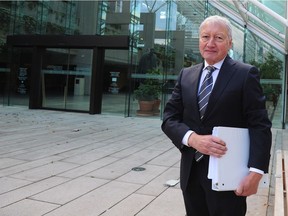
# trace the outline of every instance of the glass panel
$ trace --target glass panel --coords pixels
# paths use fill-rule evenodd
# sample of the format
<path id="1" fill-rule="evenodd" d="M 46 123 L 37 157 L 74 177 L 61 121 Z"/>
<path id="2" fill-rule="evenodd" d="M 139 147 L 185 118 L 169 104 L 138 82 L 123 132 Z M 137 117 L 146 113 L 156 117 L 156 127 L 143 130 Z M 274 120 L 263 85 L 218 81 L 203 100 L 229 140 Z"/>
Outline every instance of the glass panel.
<path id="1" fill-rule="evenodd" d="M 282 92 L 281 84 L 262 84 L 265 96 L 266 96 L 266 106 L 270 120 L 272 121 L 272 124 L 274 128 L 282 128 L 282 120 L 281 122 L 282 114 L 282 109 L 283 103 L 282 105 L 283 100 L 281 92 Z"/>
<path id="2" fill-rule="evenodd" d="M 245 61 L 251 64 L 256 66 L 260 71 L 260 75 L 262 87 L 267 100 L 267 108 L 274 128 L 281 128 L 284 121 L 284 117 L 283 112 L 285 106 L 283 102 L 286 95 L 285 90 L 285 78 L 284 67 L 285 63 L 284 59 L 284 55 L 270 45 L 266 43 L 251 32 L 247 31 L 245 35 L 246 39 L 245 50 Z"/>
<path id="3" fill-rule="evenodd" d="M 126 104 L 125 105 L 126 98 L 127 93 L 128 95 L 129 89 L 129 79 L 128 81 L 129 68 L 127 62 L 128 51 L 123 50 L 106 50 L 105 53 L 104 76 L 104 85 L 102 103 L 102 114 L 112 113 L 114 114 L 118 114 L 123 116 L 125 112 Z M 125 115 L 128 115 L 127 112 Z"/>
<path id="4" fill-rule="evenodd" d="M 7 89 L 9 81 L 10 68 L 9 68 L 4 64 L 2 65 L 0 65 L 0 104 L 4 104 L 3 105 L 8 103 L 7 99 L 8 92 L 7 94 Z M 6 103 L 5 101 L 6 99 Z"/>
<path id="5" fill-rule="evenodd" d="M 51 35 L 67 34 L 71 35 L 88 34 L 95 34 L 96 30 L 97 10 L 98 1 L 4 1 L 6 2 L 0 1 L 0 31 L 9 31 L 10 34 L 47 34 Z"/>
<path id="6" fill-rule="evenodd" d="M 175 3 L 171 3 L 167 8 L 167 14 L 169 14 L 166 19 L 166 27 L 167 33 L 166 44 L 163 63 L 165 73 L 164 74 L 163 96 L 162 97 L 164 105 L 168 99 L 169 99 L 179 73 L 183 67 L 188 67 L 196 64 L 201 62 L 202 58 L 199 52 L 198 45 L 199 47 L 199 37 L 198 39 L 199 31 L 199 24 L 203 21 L 203 17 L 207 16 L 208 11 L 207 8 L 207 3 L 203 1 L 175 1 Z"/>
<path id="7" fill-rule="evenodd" d="M 251 22 L 255 22 L 258 27 L 263 29 L 266 33 L 271 34 L 273 33 L 273 37 L 283 42 L 284 38 L 279 37 L 279 33 L 285 34 L 285 30 L 284 26 L 280 21 L 276 19 L 271 15 L 267 12 L 252 4 L 248 4 L 249 11 L 250 11 L 260 19 L 260 22 L 264 22 L 267 26 L 263 25 L 264 24 L 259 23 L 251 18 Z M 266 5 L 269 10 L 270 8 L 275 11 L 281 16 L 285 17 L 285 11 L 282 10 L 286 7 L 287 2 L 285 1 L 265 1 L 261 4 Z M 268 26 L 270 26 L 276 30 L 276 32 L 268 31 Z"/>
<path id="8" fill-rule="evenodd" d="M 133 109 L 130 114 L 150 116 L 159 116 L 159 109 L 161 114 L 162 107 L 167 101 L 174 86 L 178 74 L 181 70 L 183 66 L 186 67 L 200 62 L 202 59 L 198 50 L 198 28 L 207 11 L 207 3 L 203 1 L 146 1 L 144 2 L 136 1 L 131 6 L 133 17 L 130 26 L 130 34 L 133 44 L 131 48 L 132 53 L 131 57 L 133 64 L 131 73 L 132 81 L 132 90 L 134 90 L 133 99 L 131 102 Z M 136 106 L 135 99 L 138 99 L 140 93 L 146 92 L 150 96 L 156 92 L 157 98 L 161 100 L 161 106 L 154 111 L 153 107 L 151 111 L 139 113 L 139 106 Z"/>
<path id="9" fill-rule="evenodd" d="M 0 41 L 0 104 L 4 104 L 5 102 L 5 98 L 4 98 L 5 96 L 7 101 L 7 99 L 8 91 L 7 91 L 9 80 L 10 69 L 8 65 L 8 49 L 6 45 Z M 7 102 L 6 103 L 7 105 Z"/>
<path id="10" fill-rule="evenodd" d="M 130 115 L 147 116 L 159 116 L 161 112 L 161 107 L 159 103 L 163 102 L 161 93 L 164 80 L 165 71 L 175 68 L 175 51 L 174 46 L 167 52 L 168 34 L 170 32 L 166 32 L 167 23 L 172 22 L 175 28 L 176 19 L 175 15 L 170 18 L 169 9 L 171 2 L 163 1 L 146 1 L 144 2 L 135 2 L 131 6 L 133 16 L 131 19 L 130 30 L 131 38 L 133 38 L 133 47 L 131 47 L 132 54 L 131 58 L 133 63 L 133 67 L 131 72 L 132 82 L 132 90 L 134 91 L 130 105 Z M 150 107 L 144 110 L 140 106 L 142 99 L 153 102 L 145 102 L 151 104 Z"/>
<path id="11" fill-rule="evenodd" d="M 1 71 L 1 76 L 4 75 L 4 79 L 6 78 L 7 83 L 5 88 L 9 91 L 6 92 L 5 93 L 4 100 L 4 104 L 10 105 L 18 105 L 29 106 L 29 97 L 31 72 L 32 60 L 32 49 L 28 48 L 14 48 L 12 56 L 13 61 L 10 66 L 9 70 L 5 67 L 1 70 L 5 72 L 3 74 Z"/>
<path id="12" fill-rule="evenodd" d="M 129 31 L 128 27 L 130 22 L 130 1 L 116 0 L 114 1 L 102 1 L 99 5 L 99 13 L 100 11 L 98 18 L 98 26 L 97 33 L 101 35 L 128 35 Z"/>
<path id="13" fill-rule="evenodd" d="M 42 82 L 43 88 L 42 92 L 43 100 L 43 108 L 49 108 L 73 110 L 89 111 L 91 75 L 92 55 L 92 50 L 76 49 L 59 49 L 51 48 L 46 50 L 45 54 L 43 55 L 42 72 Z"/>

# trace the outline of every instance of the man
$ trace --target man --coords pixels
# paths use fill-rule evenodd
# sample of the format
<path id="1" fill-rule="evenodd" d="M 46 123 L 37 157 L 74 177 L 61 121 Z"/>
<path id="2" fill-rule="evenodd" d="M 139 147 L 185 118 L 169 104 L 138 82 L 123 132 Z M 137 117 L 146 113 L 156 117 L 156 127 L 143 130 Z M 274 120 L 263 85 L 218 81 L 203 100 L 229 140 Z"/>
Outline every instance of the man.
<path id="1" fill-rule="evenodd" d="M 150 48 L 148 53 L 144 53 L 140 59 L 138 69 L 137 73 L 138 72 L 140 74 L 145 74 L 149 72 L 149 70 L 152 70 L 157 68 L 158 66 L 157 62 L 158 60 L 154 50 L 154 48 Z"/>
<path id="2" fill-rule="evenodd" d="M 161 127 L 164 132 L 181 152 L 180 183 L 183 194 L 187 216 L 244 216 L 246 212 L 246 197 L 256 193 L 260 179 L 264 173 L 268 171 L 271 143 L 271 126 L 265 106 L 265 99 L 259 81 L 258 69 L 250 65 L 235 61 L 228 56 L 228 52 L 232 45 L 232 32 L 230 23 L 226 18 L 218 16 L 210 16 L 200 26 L 199 45 L 200 53 L 204 59 L 203 63 L 183 69 L 180 73 L 171 98 L 165 106 L 163 122 Z M 217 192 L 211 189 L 211 180 L 207 178 L 209 155 L 221 157 L 228 151 L 223 140 L 211 135 L 214 126 L 220 126 L 248 128 L 250 137 L 250 149 L 248 166 L 250 170 L 249 174 L 243 179 L 236 191 Z M 201 85 L 208 71 L 206 68 L 208 65 L 213 66 L 212 79 L 212 92 L 207 94 L 209 98 L 208 103 L 203 104 L 198 100 L 202 91 Z"/>

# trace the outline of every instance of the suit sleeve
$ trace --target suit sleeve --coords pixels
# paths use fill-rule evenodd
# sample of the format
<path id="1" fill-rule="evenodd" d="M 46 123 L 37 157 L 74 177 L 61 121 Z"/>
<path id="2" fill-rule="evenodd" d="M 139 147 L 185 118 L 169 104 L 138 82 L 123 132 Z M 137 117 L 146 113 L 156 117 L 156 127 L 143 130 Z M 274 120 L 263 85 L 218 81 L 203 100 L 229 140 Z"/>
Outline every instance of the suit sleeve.
<path id="1" fill-rule="evenodd" d="M 183 122 L 183 101 L 181 89 L 181 79 L 183 74 L 183 70 L 182 70 L 179 75 L 178 79 L 175 86 L 171 97 L 165 106 L 164 110 L 163 121 L 161 127 L 163 131 L 171 140 L 176 147 L 181 150 L 182 149 L 186 147 L 182 144 L 182 140 L 184 136 L 189 129 L 189 127 L 184 123 Z"/>
<path id="2" fill-rule="evenodd" d="M 248 166 L 252 167 L 268 172 L 270 156 L 270 152 L 272 139 L 271 129 L 271 125 L 266 108 L 266 100 L 261 87 L 259 79 L 259 74 L 258 70 L 253 66 L 248 73 L 246 81 L 244 85 L 243 108 L 247 122 L 247 125 L 249 129 L 250 139 L 250 152 Z"/>

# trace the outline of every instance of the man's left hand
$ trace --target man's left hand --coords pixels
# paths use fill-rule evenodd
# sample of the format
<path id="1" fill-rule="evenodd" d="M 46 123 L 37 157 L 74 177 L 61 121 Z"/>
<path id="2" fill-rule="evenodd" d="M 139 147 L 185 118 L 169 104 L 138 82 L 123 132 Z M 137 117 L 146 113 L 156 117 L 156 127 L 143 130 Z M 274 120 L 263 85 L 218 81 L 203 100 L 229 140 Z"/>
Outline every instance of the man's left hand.
<path id="1" fill-rule="evenodd" d="M 236 195 L 239 196 L 249 196 L 257 193 L 259 183 L 263 175 L 260 174 L 255 172 L 250 172 L 242 181 L 240 184 L 240 185 L 235 192 Z"/>

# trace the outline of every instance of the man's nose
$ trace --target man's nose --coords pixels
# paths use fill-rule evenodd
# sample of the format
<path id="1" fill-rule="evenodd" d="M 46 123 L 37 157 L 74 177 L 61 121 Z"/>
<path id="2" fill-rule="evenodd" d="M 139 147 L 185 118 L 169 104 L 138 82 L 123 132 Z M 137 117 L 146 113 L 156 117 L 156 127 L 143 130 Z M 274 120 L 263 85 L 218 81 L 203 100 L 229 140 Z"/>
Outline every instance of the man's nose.
<path id="1" fill-rule="evenodd" d="M 210 37 L 208 41 L 207 40 L 207 45 L 211 45 L 210 46 L 215 44 L 215 38 L 214 37 Z"/>

